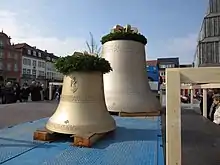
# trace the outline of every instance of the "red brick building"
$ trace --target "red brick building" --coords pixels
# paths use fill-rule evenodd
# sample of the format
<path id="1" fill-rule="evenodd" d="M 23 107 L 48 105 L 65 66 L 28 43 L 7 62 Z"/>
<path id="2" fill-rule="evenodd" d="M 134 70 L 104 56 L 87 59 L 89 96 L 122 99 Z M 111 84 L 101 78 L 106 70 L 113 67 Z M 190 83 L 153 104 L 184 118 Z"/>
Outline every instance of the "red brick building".
<path id="1" fill-rule="evenodd" d="M 10 41 L 11 38 L 4 33 L 3 32 L 0 32 L 0 83 L 8 81 L 12 81 L 13 82 L 15 81 L 20 82 L 21 71 L 22 63 L 22 56 L 20 51 L 16 50 Z"/>
<path id="2" fill-rule="evenodd" d="M 146 61 L 147 68 L 149 66 L 157 66 L 157 60 L 150 60 Z"/>

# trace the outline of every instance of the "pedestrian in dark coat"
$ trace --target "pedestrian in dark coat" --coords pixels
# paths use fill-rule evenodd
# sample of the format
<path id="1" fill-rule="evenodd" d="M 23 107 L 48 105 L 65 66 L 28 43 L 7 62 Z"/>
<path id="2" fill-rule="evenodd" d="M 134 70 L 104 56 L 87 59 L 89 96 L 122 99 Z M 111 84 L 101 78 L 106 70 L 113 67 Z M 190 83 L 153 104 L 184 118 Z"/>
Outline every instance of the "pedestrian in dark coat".
<path id="1" fill-rule="evenodd" d="M 211 107 L 213 102 L 213 97 L 212 99 L 213 95 L 213 91 L 211 90 L 209 90 L 207 94 L 207 116 L 209 119 L 209 115 Z M 201 113 L 203 116 L 203 97 L 202 97 L 200 103 L 200 107 Z"/>
<path id="2" fill-rule="evenodd" d="M 22 100 L 25 102 L 27 102 L 30 94 L 30 89 L 26 83 L 25 83 L 22 88 L 21 91 Z"/>
<path id="3" fill-rule="evenodd" d="M 15 93 L 11 82 L 8 82 L 5 87 L 3 93 L 3 94 L 5 98 L 4 97 L 5 101 L 5 104 L 8 104 L 16 102 L 15 101 Z"/>

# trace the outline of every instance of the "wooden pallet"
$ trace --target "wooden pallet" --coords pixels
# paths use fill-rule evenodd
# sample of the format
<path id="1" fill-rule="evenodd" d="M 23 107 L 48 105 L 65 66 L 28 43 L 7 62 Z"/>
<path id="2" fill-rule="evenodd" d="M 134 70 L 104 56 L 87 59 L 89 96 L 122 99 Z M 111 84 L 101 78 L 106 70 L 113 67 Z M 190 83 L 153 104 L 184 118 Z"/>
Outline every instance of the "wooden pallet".
<path id="1" fill-rule="evenodd" d="M 161 114 L 161 112 L 159 111 L 155 111 L 153 112 L 140 112 L 134 113 L 120 112 L 108 112 L 112 115 L 114 115 L 122 117 L 149 117 L 160 116 Z"/>
<path id="2" fill-rule="evenodd" d="M 97 142 L 101 139 L 108 135 L 114 131 L 103 133 L 98 133 L 100 134 L 93 133 L 81 135 L 69 135 L 61 134 L 50 131 L 45 128 L 41 129 L 39 129 L 34 132 L 33 139 L 35 140 L 49 142 L 61 141 L 66 140 L 70 140 L 72 141 L 72 145 L 82 147 L 92 147 L 93 144 Z"/>

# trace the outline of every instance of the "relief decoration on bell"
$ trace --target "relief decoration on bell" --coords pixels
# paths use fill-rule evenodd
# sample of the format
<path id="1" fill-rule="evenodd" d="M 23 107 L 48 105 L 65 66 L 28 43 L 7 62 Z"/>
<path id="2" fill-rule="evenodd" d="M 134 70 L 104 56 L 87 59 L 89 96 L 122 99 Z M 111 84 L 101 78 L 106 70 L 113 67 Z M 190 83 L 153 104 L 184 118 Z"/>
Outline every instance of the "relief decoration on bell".
<path id="1" fill-rule="evenodd" d="M 71 81 L 70 88 L 71 86 L 71 90 L 74 94 L 78 89 L 78 82 L 76 78 L 77 77 L 71 77 Z"/>

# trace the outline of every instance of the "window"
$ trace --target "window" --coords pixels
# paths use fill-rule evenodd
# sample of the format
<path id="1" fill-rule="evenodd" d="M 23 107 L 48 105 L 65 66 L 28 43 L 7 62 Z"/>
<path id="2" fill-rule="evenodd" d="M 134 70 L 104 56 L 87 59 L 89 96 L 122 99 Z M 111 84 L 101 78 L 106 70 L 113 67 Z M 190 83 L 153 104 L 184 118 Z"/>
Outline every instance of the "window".
<path id="1" fill-rule="evenodd" d="M 172 64 L 169 64 L 165 67 L 168 68 L 172 68 Z"/>
<path id="2" fill-rule="evenodd" d="M 32 64 L 35 68 L 36 66 L 36 60 L 33 60 Z"/>
<path id="3" fill-rule="evenodd" d="M 33 55 L 36 56 L 36 51 L 33 51 Z"/>
<path id="4" fill-rule="evenodd" d="M 55 64 L 52 64 L 51 69 L 52 71 L 56 71 L 56 69 L 54 65 Z"/>
<path id="5" fill-rule="evenodd" d="M 36 70 L 34 69 L 32 69 L 32 75 L 36 75 Z"/>
<path id="6" fill-rule="evenodd" d="M 52 71 L 52 78 L 55 78 L 55 75 Z"/>
<path id="7" fill-rule="evenodd" d="M 38 52 L 38 56 L 41 57 L 41 52 Z"/>
<path id="8" fill-rule="evenodd" d="M 0 40 L 0 46 L 3 46 L 3 42 L 4 41 Z"/>
<path id="9" fill-rule="evenodd" d="M 52 72 L 47 72 L 47 79 L 52 79 Z"/>
<path id="10" fill-rule="evenodd" d="M 42 68 L 45 68 L 45 62 L 42 62 Z"/>
<path id="11" fill-rule="evenodd" d="M 27 72 L 26 68 L 23 68 L 22 73 L 22 74 L 26 74 Z"/>
<path id="12" fill-rule="evenodd" d="M 52 59 L 48 56 L 47 55 L 47 60 L 51 60 Z"/>
<path id="13" fill-rule="evenodd" d="M 29 74 L 30 76 L 31 72 L 31 69 L 27 69 L 26 75 L 27 74 Z"/>
<path id="14" fill-rule="evenodd" d="M 27 59 L 25 58 L 23 58 L 23 65 L 27 65 L 26 64 Z"/>
<path id="15" fill-rule="evenodd" d="M 160 76 L 164 76 L 165 74 L 165 72 L 160 72 Z"/>
<path id="16" fill-rule="evenodd" d="M 15 53 L 14 56 L 15 61 L 18 57 L 18 54 Z"/>
<path id="17" fill-rule="evenodd" d="M 45 63 L 41 61 L 38 61 L 38 67 L 43 68 L 45 68 Z"/>
<path id="18" fill-rule="evenodd" d="M 0 50 L 0 58 L 3 58 L 3 51 Z"/>
<path id="19" fill-rule="evenodd" d="M 11 58 L 12 56 L 12 55 L 9 51 L 8 53 L 8 58 Z"/>
<path id="20" fill-rule="evenodd" d="M 31 60 L 29 59 L 27 59 L 27 62 L 30 67 L 31 65 Z"/>
<path id="21" fill-rule="evenodd" d="M 161 63 L 160 68 L 166 68 L 166 65 L 162 65 Z"/>
<path id="22" fill-rule="evenodd" d="M 0 70 L 4 69 L 3 68 L 3 64 L 4 63 L 0 62 Z"/>
<path id="23" fill-rule="evenodd" d="M 50 62 L 48 62 L 47 65 L 47 70 L 50 71 L 52 70 L 52 67 Z"/>
<path id="24" fill-rule="evenodd" d="M 31 63 L 31 60 L 26 58 L 23 59 L 23 64 L 25 65 L 29 65 L 30 67 Z"/>
<path id="25" fill-rule="evenodd" d="M 11 71 L 11 64 L 9 62 L 7 65 L 7 70 L 10 71 Z"/>
<path id="26" fill-rule="evenodd" d="M 28 50 L 28 55 L 31 55 L 31 50 Z"/>
<path id="27" fill-rule="evenodd" d="M 44 71 L 39 71 L 39 76 L 45 76 L 45 75 Z"/>
<path id="28" fill-rule="evenodd" d="M 161 63 L 160 68 L 174 68 L 175 66 L 175 64 L 162 64 Z"/>
<path id="29" fill-rule="evenodd" d="M 14 71 L 18 71 L 18 67 L 16 62 L 14 65 Z"/>

